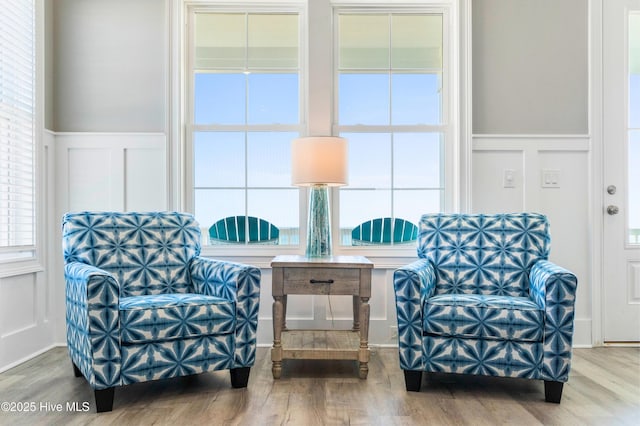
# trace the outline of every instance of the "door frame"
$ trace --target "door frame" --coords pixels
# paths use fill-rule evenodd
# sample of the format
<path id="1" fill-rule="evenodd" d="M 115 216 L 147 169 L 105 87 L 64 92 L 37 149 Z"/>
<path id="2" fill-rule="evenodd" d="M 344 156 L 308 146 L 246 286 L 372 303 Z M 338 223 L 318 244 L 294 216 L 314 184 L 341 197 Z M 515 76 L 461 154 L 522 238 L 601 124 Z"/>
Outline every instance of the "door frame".
<path id="1" fill-rule="evenodd" d="M 591 341 L 593 347 L 602 346 L 636 346 L 636 343 L 605 343 L 605 282 L 604 278 L 605 268 L 604 261 L 605 183 L 604 113 L 604 77 L 603 73 L 604 61 L 603 55 L 604 25 L 604 0 L 589 0 L 589 72 L 590 76 L 589 111 L 589 130 L 592 143 L 590 153 L 591 157 L 590 166 L 591 175 L 589 192 L 591 196 L 589 217 L 591 237 L 590 251 L 591 255 L 591 299 L 592 305 L 591 328 Z"/>
<path id="2" fill-rule="evenodd" d="M 592 346 L 604 346 L 604 216 L 603 212 L 604 200 L 604 131 L 603 124 L 604 120 L 603 95 L 604 91 L 603 60 L 603 0 L 589 0 L 589 72 L 590 76 L 589 111 L 589 130 L 592 142 L 590 167 L 591 175 L 589 193 L 591 197 L 591 206 L 589 214 L 589 221 L 591 225 L 591 302 L 592 309 L 591 322 L 591 338 Z"/>

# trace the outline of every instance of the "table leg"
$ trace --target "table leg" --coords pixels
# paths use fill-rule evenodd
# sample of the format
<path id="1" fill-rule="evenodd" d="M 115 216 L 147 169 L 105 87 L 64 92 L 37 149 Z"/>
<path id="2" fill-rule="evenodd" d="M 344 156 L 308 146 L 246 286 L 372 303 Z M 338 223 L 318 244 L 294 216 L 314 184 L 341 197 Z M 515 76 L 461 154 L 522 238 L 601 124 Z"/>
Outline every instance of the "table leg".
<path id="1" fill-rule="evenodd" d="M 272 363 L 272 373 L 274 379 L 278 379 L 281 377 L 282 365 L 282 352 L 281 335 L 284 324 L 283 313 L 283 296 L 274 296 L 273 311 L 273 325 L 274 341 L 271 353 Z"/>
<path id="2" fill-rule="evenodd" d="M 282 331 L 287 331 L 286 322 L 287 302 L 287 296 L 286 294 L 282 296 L 283 313 L 282 316 Z"/>
<path id="3" fill-rule="evenodd" d="M 362 379 L 366 379 L 368 374 L 368 364 L 370 352 L 368 346 L 369 321 L 370 315 L 369 297 L 361 297 L 359 309 L 361 329 L 360 330 L 360 344 L 358 360 L 359 358 L 359 377 Z"/>
<path id="4" fill-rule="evenodd" d="M 354 319 L 352 331 L 359 331 L 360 329 L 360 297 L 354 294 L 352 304 L 353 302 L 353 317 Z"/>

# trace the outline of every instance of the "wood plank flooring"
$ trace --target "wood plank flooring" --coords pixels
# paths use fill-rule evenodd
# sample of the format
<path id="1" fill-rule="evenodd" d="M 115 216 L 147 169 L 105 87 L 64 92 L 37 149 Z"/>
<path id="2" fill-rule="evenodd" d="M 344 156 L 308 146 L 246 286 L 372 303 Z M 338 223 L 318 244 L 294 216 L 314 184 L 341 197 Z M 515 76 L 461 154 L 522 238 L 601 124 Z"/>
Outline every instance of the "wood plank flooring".
<path id="1" fill-rule="evenodd" d="M 247 389 L 231 389 L 228 372 L 218 372 L 116 388 L 113 412 L 96 414 L 92 392 L 84 378 L 74 378 L 66 348 L 56 348 L 0 375 L 0 402 L 35 403 L 36 409 L 23 413 L 0 412 L 0 425 L 136 425 L 140 424 L 179 425 L 187 424 L 230 425 L 486 425 L 504 424 L 525 425 L 635 425 L 640 423 L 640 348 L 611 348 L 575 349 L 570 379 L 565 388 L 561 405 L 545 403 L 542 381 L 450 375 L 436 375 L 423 381 L 421 393 L 406 392 L 396 349 L 372 348 L 368 380 L 358 380 L 357 363 L 353 361 L 301 360 L 285 360 L 281 380 L 272 379 L 269 348 L 259 348 Z M 89 412 L 68 410 L 67 403 L 75 403 L 81 410 L 88 402 Z M 53 412 L 58 403 L 62 405 L 62 412 Z"/>

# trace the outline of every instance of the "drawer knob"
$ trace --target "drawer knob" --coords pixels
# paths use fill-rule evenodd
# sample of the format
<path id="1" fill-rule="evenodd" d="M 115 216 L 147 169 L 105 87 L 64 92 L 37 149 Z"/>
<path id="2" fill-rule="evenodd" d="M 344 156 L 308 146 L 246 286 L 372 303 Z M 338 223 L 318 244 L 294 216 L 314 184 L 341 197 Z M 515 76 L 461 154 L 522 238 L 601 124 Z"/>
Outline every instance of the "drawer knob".
<path id="1" fill-rule="evenodd" d="M 323 280 L 310 279 L 310 283 L 313 284 L 333 284 L 334 282 L 334 280 L 333 279 Z"/>

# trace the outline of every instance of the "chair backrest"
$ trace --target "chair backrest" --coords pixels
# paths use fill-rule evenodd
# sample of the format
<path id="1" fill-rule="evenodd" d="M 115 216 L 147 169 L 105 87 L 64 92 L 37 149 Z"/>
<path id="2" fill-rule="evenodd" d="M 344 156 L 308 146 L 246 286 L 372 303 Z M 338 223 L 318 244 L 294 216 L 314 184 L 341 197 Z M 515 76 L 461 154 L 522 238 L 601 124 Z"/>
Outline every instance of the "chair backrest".
<path id="1" fill-rule="evenodd" d="M 548 259 L 550 241 L 549 226 L 546 216 L 537 213 L 491 214 L 427 214 L 422 217 L 419 225 L 418 248 L 418 257 L 429 259 L 434 265 L 437 277 L 435 294 L 452 293 L 522 296 L 528 295 L 529 283 L 528 276 L 531 268 L 536 261 Z"/>
<path id="2" fill-rule="evenodd" d="M 120 293 L 121 297 L 141 295 L 173 293 L 186 293 L 192 291 L 189 275 L 189 264 L 191 259 L 200 254 L 200 231 L 198 223 L 191 214 L 176 212 L 146 212 L 142 213 L 102 212 L 66 213 L 63 218 L 63 254 L 65 263 L 76 261 L 102 268 L 115 275 L 120 285 Z"/>
<path id="3" fill-rule="evenodd" d="M 362 223 L 352 230 L 352 245 L 390 244 L 392 242 L 395 244 L 408 243 L 416 240 L 418 233 L 418 227 L 414 224 L 404 219 L 394 218 L 392 227 L 392 218 L 386 217 L 373 219 Z"/>
<path id="4" fill-rule="evenodd" d="M 209 235 L 212 243 L 218 242 L 229 243 L 243 243 L 247 242 L 251 243 L 274 244 L 278 244 L 279 236 L 279 229 L 274 225 L 263 219 L 250 216 L 231 216 L 219 220 L 209 228 Z M 248 226 L 248 236 L 247 233 L 247 224 Z"/>

